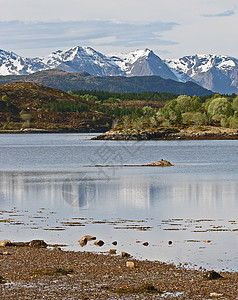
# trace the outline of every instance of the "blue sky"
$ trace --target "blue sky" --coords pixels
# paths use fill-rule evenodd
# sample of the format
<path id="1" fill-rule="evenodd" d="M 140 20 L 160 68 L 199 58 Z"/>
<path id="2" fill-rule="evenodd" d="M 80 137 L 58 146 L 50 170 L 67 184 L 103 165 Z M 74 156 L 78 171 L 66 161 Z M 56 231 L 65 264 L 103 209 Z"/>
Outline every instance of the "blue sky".
<path id="1" fill-rule="evenodd" d="M 13 51 L 21 55 L 30 57 L 46 55 L 57 49 L 67 49 L 74 46 L 89 46 L 105 54 L 115 52 L 127 52 L 148 47 L 163 58 L 173 58 L 200 53 L 222 54 L 238 57 L 238 41 L 236 34 L 238 23 L 236 0 L 123 0 L 92 0 L 88 1 L 74 0 L 61 1 L 57 0 L 0 0 L 0 49 Z"/>

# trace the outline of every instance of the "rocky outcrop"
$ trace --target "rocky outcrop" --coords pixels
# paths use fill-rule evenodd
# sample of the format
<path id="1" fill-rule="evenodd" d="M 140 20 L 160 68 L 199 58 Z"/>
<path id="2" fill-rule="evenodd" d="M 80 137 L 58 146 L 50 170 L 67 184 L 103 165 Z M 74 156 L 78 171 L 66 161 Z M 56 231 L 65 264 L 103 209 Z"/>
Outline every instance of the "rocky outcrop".
<path id="1" fill-rule="evenodd" d="M 98 140 L 148 140 L 165 139 L 169 138 L 171 135 L 176 133 L 179 131 L 176 129 L 166 129 L 168 130 L 156 131 L 152 132 L 146 131 L 138 133 L 134 133 L 130 132 L 127 133 L 123 131 L 109 131 L 103 134 L 93 138 L 91 139 Z"/>
<path id="2" fill-rule="evenodd" d="M 173 166 L 169 161 L 161 159 L 161 160 L 156 162 L 150 163 L 144 166 L 155 166 L 164 167 Z"/>

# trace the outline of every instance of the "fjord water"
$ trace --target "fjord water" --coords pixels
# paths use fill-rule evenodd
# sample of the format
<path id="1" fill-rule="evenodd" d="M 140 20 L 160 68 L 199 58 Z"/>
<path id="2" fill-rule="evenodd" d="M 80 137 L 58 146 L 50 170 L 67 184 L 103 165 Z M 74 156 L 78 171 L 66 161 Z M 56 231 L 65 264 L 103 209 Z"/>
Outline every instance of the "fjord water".
<path id="1" fill-rule="evenodd" d="M 50 244 L 65 244 L 67 249 L 78 251 L 94 251 L 107 252 L 112 248 L 116 248 L 117 252 L 126 251 L 130 253 L 136 258 L 157 260 L 178 263 L 189 263 L 209 269 L 238 271 L 238 144 L 237 140 L 213 141 L 100 141 L 90 140 L 94 134 L 8 134 L 0 136 L 0 239 L 9 239 L 13 241 L 28 241 L 34 239 L 43 239 Z M 82 249 L 77 240 L 85 234 L 95 235 L 106 243 L 100 249 L 90 243 Z M 121 166 L 124 165 L 140 165 L 162 159 L 170 160 L 175 166 L 163 168 L 157 167 Z M 142 246 L 145 241 L 149 241 L 149 247 Z M 115 240 L 119 243 L 116 247 L 111 244 Z M 173 241 L 170 246 L 167 241 Z"/>

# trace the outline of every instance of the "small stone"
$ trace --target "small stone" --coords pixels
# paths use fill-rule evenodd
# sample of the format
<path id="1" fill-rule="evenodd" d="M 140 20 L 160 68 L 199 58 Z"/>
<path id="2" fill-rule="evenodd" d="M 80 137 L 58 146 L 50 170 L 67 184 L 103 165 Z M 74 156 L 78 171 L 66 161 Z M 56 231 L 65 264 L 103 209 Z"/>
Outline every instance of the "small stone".
<path id="1" fill-rule="evenodd" d="M 1 276 L 0 277 L 0 283 L 5 283 L 6 282 L 4 278 Z"/>
<path id="2" fill-rule="evenodd" d="M 219 297 L 223 296 L 223 294 L 214 292 L 212 292 L 211 294 L 210 292 L 210 297 Z"/>
<path id="3" fill-rule="evenodd" d="M 81 247 L 83 247 L 88 244 L 86 243 L 93 240 L 96 240 L 96 237 L 94 236 L 88 235 L 86 235 L 79 239 L 78 241 Z"/>
<path id="4" fill-rule="evenodd" d="M 109 252 L 109 254 L 116 254 L 116 249 L 110 249 Z"/>
<path id="5" fill-rule="evenodd" d="M 94 236 L 89 235 L 85 235 L 84 238 L 88 239 L 86 240 L 89 241 L 96 240 L 96 237 Z"/>
<path id="6" fill-rule="evenodd" d="M 214 271 L 208 271 L 210 272 L 206 273 L 205 278 L 207 278 L 209 280 L 215 280 L 216 279 L 223 278 L 220 274 Z"/>
<path id="7" fill-rule="evenodd" d="M 112 244 L 116 246 L 117 245 L 117 241 L 113 241 Z"/>
<path id="8" fill-rule="evenodd" d="M 87 243 L 87 238 L 86 237 L 82 237 L 81 239 L 80 237 L 80 241 L 79 239 L 78 241 L 81 247 L 84 247 Z"/>
<path id="9" fill-rule="evenodd" d="M 172 241 L 168 241 L 168 244 L 171 245 L 172 245 L 173 242 Z"/>
<path id="10" fill-rule="evenodd" d="M 105 244 L 104 243 L 102 240 L 96 240 L 94 243 L 94 245 L 101 247 Z"/>
<path id="11" fill-rule="evenodd" d="M 135 267 L 135 266 L 134 262 L 128 261 L 126 263 L 126 267 L 131 268 L 131 269 Z"/>
<path id="12" fill-rule="evenodd" d="M 141 241 L 137 240 L 136 239 L 136 243 L 141 243 Z"/>
<path id="13" fill-rule="evenodd" d="M 46 248 L 48 246 L 45 242 L 44 240 L 33 240 L 29 242 L 29 247 L 34 248 Z"/>
<path id="14" fill-rule="evenodd" d="M 121 257 L 130 257 L 130 254 L 126 252 L 122 251 L 120 254 Z"/>
<path id="15" fill-rule="evenodd" d="M 205 243 L 211 243 L 211 240 L 204 240 Z"/>
<path id="16" fill-rule="evenodd" d="M 144 242 L 143 245 L 144 246 L 148 246 L 150 244 L 148 242 Z"/>
<path id="17" fill-rule="evenodd" d="M 11 246 L 12 244 L 10 240 L 1 240 L 0 243 L 0 247 L 2 247 Z"/>

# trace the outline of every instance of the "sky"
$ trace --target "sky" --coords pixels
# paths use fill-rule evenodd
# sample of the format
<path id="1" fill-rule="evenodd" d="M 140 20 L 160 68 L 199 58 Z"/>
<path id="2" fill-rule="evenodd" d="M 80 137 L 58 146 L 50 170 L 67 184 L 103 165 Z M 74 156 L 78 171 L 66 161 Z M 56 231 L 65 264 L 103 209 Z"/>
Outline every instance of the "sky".
<path id="1" fill-rule="evenodd" d="M 0 0 L 0 49 L 14 52 L 25 57 L 45 56 L 56 50 L 65 50 L 75 46 L 88 46 L 104 54 L 119 52 L 127 53 L 139 49 L 149 48 L 162 58 L 179 58 L 187 55 L 202 54 L 216 54 L 232 56 L 238 58 L 238 40 L 237 36 L 238 20 L 238 0 L 232 0 L 116 0 L 69 0 L 65 1 L 53 0 Z"/>

